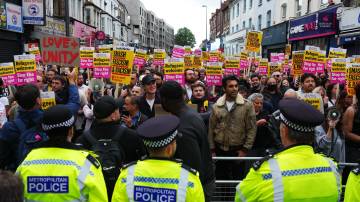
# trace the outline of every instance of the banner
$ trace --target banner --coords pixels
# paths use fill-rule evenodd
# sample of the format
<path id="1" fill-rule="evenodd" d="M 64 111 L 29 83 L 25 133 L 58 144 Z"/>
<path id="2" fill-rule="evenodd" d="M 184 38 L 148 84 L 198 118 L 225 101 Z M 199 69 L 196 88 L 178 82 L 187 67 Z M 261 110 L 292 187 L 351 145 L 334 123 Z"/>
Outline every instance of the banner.
<path id="1" fill-rule="evenodd" d="M 238 57 L 226 57 L 225 60 L 225 75 L 233 75 L 240 76 L 240 72 L 239 65 L 240 62 Z"/>
<path id="2" fill-rule="evenodd" d="M 18 84 L 17 83 L 17 78 L 16 76 L 13 62 L 10 62 L 6 63 L 0 63 L 0 77 L 1 77 L 3 81 L 5 86 L 14 85 Z"/>
<path id="3" fill-rule="evenodd" d="M 183 58 L 185 54 L 185 50 L 184 47 L 175 45 L 172 51 L 172 58 Z"/>
<path id="4" fill-rule="evenodd" d="M 93 53 L 93 77 L 96 78 L 110 78 L 111 70 L 110 64 L 111 54 L 109 53 Z"/>
<path id="5" fill-rule="evenodd" d="M 327 60 L 326 55 L 326 51 L 322 50 L 321 49 L 318 53 L 317 67 L 316 72 L 320 74 L 324 73 L 325 72 L 325 68 Z"/>
<path id="6" fill-rule="evenodd" d="M 184 69 L 184 59 L 182 58 L 172 58 L 168 60 L 167 60 L 164 65 L 164 75 L 165 81 L 173 80 L 178 82 L 180 85 L 184 85 L 185 84 Z"/>
<path id="7" fill-rule="evenodd" d="M 166 53 L 164 49 L 154 49 L 154 53 L 153 64 L 157 66 L 164 66 L 164 60 L 166 56 Z"/>
<path id="8" fill-rule="evenodd" d="M 250 31 L 252 32 L 248 32 L 246 38 L 246 50 L 250 52 L 260 52 L 262 40 L 262 32 L 260 32 Z"/>
<path id="9" fill-rule="evenodd" d="M 259 64 L 258 71 L 259 75 L 268 75 L 268 60 L 266 57 L 265 59 L 261 59 Z"/>
<path id="10" fill-rule="evenodd" d="M 300 76 L 302 75 L 302 71 L 304 60 L 304 52 L 302 51 L 293 51 L 292 56 L 293 54 L 292 65 L 293 75 L 296 76 Z"/>
<path id="11" fill-rule="evenodd" d="M 193 67 L 196 68 L 201 68 L 202 66 L 202 57 L 200 56 L 195 55 L 194 58 L 193 63 Z"/>
<path id="12" fill-rule="evenodd" d="M 16 74 L 17 80 L 17 85 L 21 85 L 31 83 L 35 83 L 37 82 L 36 73 L 36 66 L 35 55 L 14 55 L 15 67 Z"/>
<path id="13" fill-rule="evenodd" d="M 212 51 L 210 52 L 209 53 L 209 60 L 207 61 L 212 62 L 219 62 L 220 60 L 220 52 L 218 51 Z"/>
<path id="14" fill-rule="evenodd" d="M 330 47 L 329 54 L 328 58 L 346 58 L 347 49 L 337 48 Z"/>
<path id="15" fill-rule="evenodd" d="M 45 110 L 51 107 L 56 105 L 55 94 L 53 91 L 50 91 L 46 92 L 40 92 L 41 105 L 41 109 L 44 110 Z"/>
<path id="16" fill-rule="evenodd" d="M 35 59 L 37 63 L 41 61 L 41 54 L 39 48 L 40 47 L 32 47 L 30 48 L 29 49 L 29 54 L 31 54 L 35 55 Z"/>
<path id="17" fill-rule="evenodd" d="M 281 63 L 277 62 L 270 62 L 268 66 L 269 67 L 268 74 L 269 78 L 274 72 L 281 72 Z"/>
<path id="18" fill-rule="evenodd" d="M 189 69 L 193 68 L 194 56 L 192 55 L 185 55 L 184 58 L 185 69 Z"/>
<path id="19" fill-rule="evenodd" d="M 22 0 L 23 22 L 24 24 L 39 25 L 45 25 L 44 0 Z"/>
<path id="20" fill-rule="evenodd" d="M 71 37 L 53 36 L 45 36 L 41 38 L 41 51 L 42 59 L 44 64 L 52 64 L 72 67 L 81 65 L 80 64 L 79 49 L 79 40 L 80 39 Z"/>
<path id="21" fill-rule="evenodd" d="M 222 84 L 222 65 L 224 65 L 220 62 L 208 62 L 206 65 L 206 79 L 208 86 L 221 86 Z"/>
<path id="22" fill-rule="evenodd" d="M 304 73 L 309 73 L 316 74 L 317 66 L 318 57 L 319 53 L 318 54 L 319 49 L 318 47 L 308 46 L 306 46 L 304 54 L 303 72 Z"/>
<path id="23" fill-rule="evenodd" d="M 315 93 L 304 93 L 302 99 L 302 100 L 306 102 L 312 106 L 316 109 L 320 111 L 322 110 L 321 107 L 321 96 L 320 98 L 319 94 Z"/>
<path id="24" fill-rule="evenodd" d="M 95 50 L 95 48 L 93 47 L 80 47 L 80 68 L 93 68 L 93 54 Z"/>
<path id="25" fill-rule="evenodd" d="M 134 61 L 134 65 L 137 65 L 139 67 L 143 67 L 146 63 L 147 54 L 145 50 L 139 49 L 137 49 L 135 54 Z"/>
<path id="26" fill-rule="evenodd" d="M 240 55 L 240 71 L 247 69 L 249 65 L 248 57 L 248 53 L 246 52 L 241 52 Z"/>
<path id="27" fill-rule="evenodd" d="M 279 61 L 278 54 L 279 53 L 271 53 L 270 56 L 270 62 L 278 62 Z"/>
<path id="28" fill-rule="evenodd" d="M 360 63 L 351 63 L 353 64 L 348 63 L 347 66 L 346 82 L 347 90 L 348 94 L 353 96 L 354 94 L 355 96 L 355 91 L 354 89 L 357 83 L 360 82 Z"/>
<path id="29" fill-rule="evenodd" d="M 130 84 L 133 64 L 134 58 L 134 53 L 133 48 L 129 48 L 126 50 L 113 50 L 112 55 L 112 60 L 111 77 L 111 81 L 114 83 L 124 84 L 126 85 Z"/>
<path id="30" fill-rule="evenodd" d="M 111 53 L 112 49 L 113 49 L 113 45 L 111 44 L 108 44 L 104 45 L 99 45 L 98 48 L 98 52 L 101 53 Z"/>
<path id="31" fill-rule="evenodd" d="M 331 68 L 330 79 L 331 83 L 335 83 L 344 84 L 346 81 L 346 75 L 347 59 L 345 58 L 333 58 L 331 62 Z"/>

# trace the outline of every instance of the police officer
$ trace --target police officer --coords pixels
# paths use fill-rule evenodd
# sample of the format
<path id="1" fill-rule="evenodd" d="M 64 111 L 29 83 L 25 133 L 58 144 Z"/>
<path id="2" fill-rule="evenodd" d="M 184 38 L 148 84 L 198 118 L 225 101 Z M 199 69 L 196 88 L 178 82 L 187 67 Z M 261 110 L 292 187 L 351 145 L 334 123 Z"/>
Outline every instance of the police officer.
<path id="1" fill-rule="evenodd" d="M 149 152 L 149 158 L 135 162 L 124 167 L 116 183 L 112 199 L 113 202 L 138 201 L 146 202 L 159 201 L 195 201 L 200 202 L 204 201 L 204 196 L 201 183 L 197 172 L 178 161 L 172 158 L 176 150 L 176 138 L 178 134 L 179 119 L 175 116 L 171 115 L 166 115 L 158 117 L 152 118 L 143 123 L 137 130 L 138 134 L 142 139 Z"/>
<path id="2" fill-rule="evenodd" d="M 344 202 L 349 202 L 360 201 L 360 190 L 359 192 L 360 184 L 360 166 L 359 166 L 353 170 L 350 174 L 347 181 L 345 191 L 345 195 Z"/>
<path id="3" fill-rule="evenodd" d="M 43 144 L 40 148 L 33 149 L 18 168 L 16 172 L 22 178 L 25 188 L 25 197 L 26 201 L 89 201 L 99 202 L 108 201 L 106 188 L 99 162 L 87 152 L 81 150 L 76 146 L 70 143 L 73 136 L 72 129 L 74 122 L 74 117 L 70 110 L 65 105 L 57 105 L 44 112 L 43 120 L 41 125 L 43 130 L 49 136 L 49 140 Z"/>
<path id="4" fill-rule="evenodd" d="M 235 201 L 337 201 L 340 199 L 340 176 L 337 170 L 337 167 L 333 161 L 319 154 L 315 154 L 311 145 L 314 139 L 314 128 L 319 125 L 324 121 L 323 115 L 317 110 L 308 104 L 300 100 L 293 98 L 288 98 L 280 101 L 279 105 L 281 122 L 280 131 L 281 140 L 284 147 L 282 151 L 264 158 L 264 159 L 254 163 L 253 167 L 245 178 L 236 188 L 236 196 Z"/>

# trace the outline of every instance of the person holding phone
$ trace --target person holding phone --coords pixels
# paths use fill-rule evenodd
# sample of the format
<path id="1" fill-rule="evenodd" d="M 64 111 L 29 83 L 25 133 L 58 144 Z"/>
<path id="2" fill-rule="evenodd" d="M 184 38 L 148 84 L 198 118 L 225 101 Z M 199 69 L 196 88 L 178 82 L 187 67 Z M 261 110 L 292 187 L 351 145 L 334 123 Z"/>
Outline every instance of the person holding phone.
<path id="1" fill-rule="evenodd" d="M 127 96 L 124 101 L 124 109 L 121 113 L 121 119 L 123 123 L 123 125 L 129 128 L 134 129 L 135 129 L 145 121 L 149 118 L 148 117 L 140 112 L 139 107 L 140 101 L 140 97 L 131 96 Z"/>

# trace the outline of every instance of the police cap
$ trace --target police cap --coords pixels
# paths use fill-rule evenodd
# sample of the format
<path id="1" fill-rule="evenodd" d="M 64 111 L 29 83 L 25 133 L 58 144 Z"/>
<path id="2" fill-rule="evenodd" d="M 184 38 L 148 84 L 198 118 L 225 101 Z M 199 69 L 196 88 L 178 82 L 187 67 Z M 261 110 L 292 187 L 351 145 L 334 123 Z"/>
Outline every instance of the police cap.
<path id="1" fill-rule="evenodd" d="M 281 100 L 279 104 L 279 108 L 281 113 L 280 118 L 283 123 L 290 128 L 296 131 L 306 133 L 312 133 L 315 131 L 315 127 L 322 124 L 324 120 L 324 115 L 319 111 L 309 104 L 301 100 L 294 98 L 286 98 Z"/>
<path id="2" fill-rule="evenodd" d="M 180 121 L 179 120 L 176 116 L 172 115 L 162 115 L 164 116 L 160 116 L 152 118 L 146 121 L 138 127 L 137 131 L 138 135 L 142 138 L 145 146 L 149 148 L 162 148 L 168 145 L 175 139 L 178 134 L 177 130 L 179 126 Z"/>

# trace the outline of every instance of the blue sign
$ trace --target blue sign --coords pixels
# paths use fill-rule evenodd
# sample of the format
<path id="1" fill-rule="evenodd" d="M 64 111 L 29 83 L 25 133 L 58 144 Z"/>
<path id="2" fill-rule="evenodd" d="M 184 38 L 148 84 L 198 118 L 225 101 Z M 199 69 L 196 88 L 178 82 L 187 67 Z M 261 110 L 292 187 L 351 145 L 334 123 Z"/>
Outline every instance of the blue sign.
<path id="1" fill-rule="evenodd" d="M 159 188 L 146 187 L 140 186 L 135 186 L 134 193 L 134 201 L 141 202 L 151 202 L 155 201 L 159 202 L 161 201 L 172 202 L 176 202 L 177 200 L 176 196 L 177 190 L 173 189 Z"/>
<path id="2" fill-rule="evenodd" d="M 10 31 L 19 32 L 23 32 L 22 12 L 22 10 L 21 6 L 9 3 L 6 3 L 6 11 L 7 25 L 6 29 Z"/>
<path id="3" fill-rule="evenodd" d="M 30 193 L 68 193 L 69 191 L 69 181 L 67 176 L 31 176 L 27 177 L 27 192 Z"/>
<path id="4" fill-rule="evenodd" d="M 337 21 L 337 10 L 339 6 L 335 6 L 304 17 L 300 18 L 301 19 L 290 20 L 289 25 L 290 28 L 289 33 L 289 41 L 301 40 L 325 36 L 336 34 L 338 22 Z"/>

